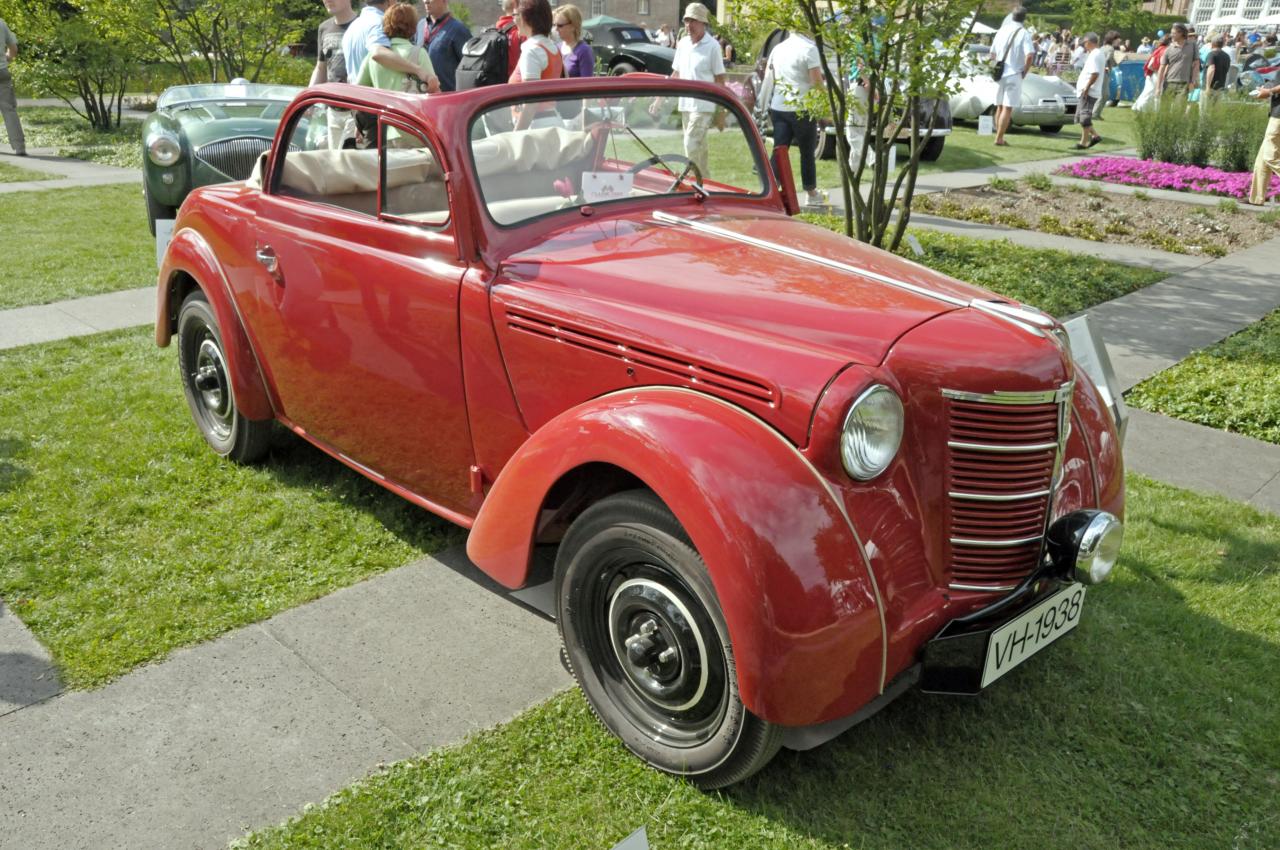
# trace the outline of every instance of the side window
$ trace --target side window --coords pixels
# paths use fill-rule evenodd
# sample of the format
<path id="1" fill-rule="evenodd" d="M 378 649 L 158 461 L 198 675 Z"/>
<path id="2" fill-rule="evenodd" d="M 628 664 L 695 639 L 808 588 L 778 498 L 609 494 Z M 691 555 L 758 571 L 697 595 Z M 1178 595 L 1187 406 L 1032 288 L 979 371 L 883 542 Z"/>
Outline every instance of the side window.
<path id="1" fill-rule="evenodd" d="M 380 168 L 378 150 L 372 144 L 377 125 L 376 115 L 332 107 L 326 104 L 313 104 L 294 119 L 288 148 L 277 172 L 275 191 L 283 195 L 338 207 L 369 216 L 376 216 Z"/>
<path id="2" fill-rule="evenodd" d="M 382 203 L 381 214 L 383 218 L 406 221 L 429 226 L 440 226 L 446 224 L 449 218 L 448 197 L 443 172 L 439 160 L 430 144 L 416 132 L 405 127 L 384 122 L 381 126 L 383 157 Z"/>

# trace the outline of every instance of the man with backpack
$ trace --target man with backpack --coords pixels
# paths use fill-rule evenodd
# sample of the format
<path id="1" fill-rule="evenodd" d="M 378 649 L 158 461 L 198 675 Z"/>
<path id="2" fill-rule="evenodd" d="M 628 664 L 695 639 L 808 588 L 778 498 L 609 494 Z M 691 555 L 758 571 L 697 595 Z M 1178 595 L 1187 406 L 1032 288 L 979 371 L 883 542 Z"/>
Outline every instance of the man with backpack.
<path id="1" fill-rule="evenodd" d="M 517 66 L 524 38 L 519 31 L 514 20 L 515 0 L 502 0 L 502 15 L 495 24 L 467 42 L 463 49 L 463 54 L 456 71 L 456 90 L 464 90 L 507 82 Z"/>

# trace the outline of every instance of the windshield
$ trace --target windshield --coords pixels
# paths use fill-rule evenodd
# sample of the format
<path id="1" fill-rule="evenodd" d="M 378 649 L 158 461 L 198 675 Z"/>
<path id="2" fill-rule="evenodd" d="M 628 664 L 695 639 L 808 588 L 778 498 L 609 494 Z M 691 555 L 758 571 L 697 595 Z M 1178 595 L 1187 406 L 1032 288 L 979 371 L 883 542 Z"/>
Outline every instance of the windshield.
<path id="1" fill-rule="evenodd" d="M 248 101 L 289 103 L 302 89 L 298 87 L 257 84 L 203 84 L 176 86 L 165 91 L 157 101 L 157 108 L 162 109 L 193 101 L 230 101 L 241 102 Z"/>
<path id="2" fill-rule="evenodd" d="M 502 225 L 511 225 L 550 213 L 615 201 L 649 197 L 763 194 L 768 188 L 764 161 L 753 139 L 724 102 L 699 94 L 676 97 L 643 94 L 638 96 L 546 99 L 496 107 L 478 116 L 472 128 L 472 153 L 484 203 L 493 220 Z M 691 122 L 691 147 L 687 149 L 682 122 Z"/>
<path id="3" fill-rule="evenodd" d="M 649 40 L 645 31 L 640 28 L 615 28 L 614 31 L 621 43 L 640 42 L 648 42 Z"/>

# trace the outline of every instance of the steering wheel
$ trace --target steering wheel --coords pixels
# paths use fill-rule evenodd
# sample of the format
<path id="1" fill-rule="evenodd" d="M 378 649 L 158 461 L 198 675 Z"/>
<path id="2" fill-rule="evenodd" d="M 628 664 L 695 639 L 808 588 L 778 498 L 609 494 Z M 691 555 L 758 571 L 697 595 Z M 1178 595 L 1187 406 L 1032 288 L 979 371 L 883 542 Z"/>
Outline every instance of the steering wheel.
<path id="1" fill-rule="evenodd" d="M 697 165 L 687 157 L 679 154 L 669 153 L 656 154 L 642 161 L 636 163 L 628 169 L 628 173 L 634 175 L 653 165 L 664 164 L 668 161 L 678 164 L 684 163 L 684 167 L 671 185 L 664 192 L 670 192 L 677 188 L 692 171 L 694 179 L 693 183 L 697 190 L 704 191 L 702 185 L 703 177 Z"/>

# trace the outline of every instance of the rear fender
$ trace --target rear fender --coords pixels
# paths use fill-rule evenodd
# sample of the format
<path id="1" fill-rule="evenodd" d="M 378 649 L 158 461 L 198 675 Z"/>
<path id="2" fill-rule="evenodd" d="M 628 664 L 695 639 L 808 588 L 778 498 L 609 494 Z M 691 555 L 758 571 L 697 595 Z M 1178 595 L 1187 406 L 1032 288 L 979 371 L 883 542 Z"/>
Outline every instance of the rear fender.
<path id="1" fill-rule="evenodd" d="M 825 481 L 795 448 L 768 425 L 737 407 L 690 390 L 654 387 L 621 392 L 598 398 L 566 411 L 537 431 L 505 466 L 485 500 L 467 543 L 468 556 L 484 571 L 508 587 L 520 587 L 527 579 L 536 526 L 547 492 L 563 477 L 585 464 L 604 463 L 627 470 L 655 492 L 678 518 L 705 562 L 725 616 L 733 646 L 741 695 L 748 708 L 763 719 L 786 725 L 807 725 L 847 714 L 875 696 L 882 688 L 884 640 L 878 596 L 857 537 Z"/>
<path id="2" fill-rule="evenodd" d="M 222 333 L 224 352 L 237 408 L 244 417 L 251 420 L 266 420 L 274 418 L 274 411 L 254 353 L 234 303 L 229 284 L 215 255 L 203 237 L 192 228 L 184 228 L 175 234 L 168 247 L 158 276 L 156 342 L 161 347 L 168 346 L 176 329 L 177 312 L 190 287 L 184 282 L 189 279 L 203 292 L 216 316 Z"/>

